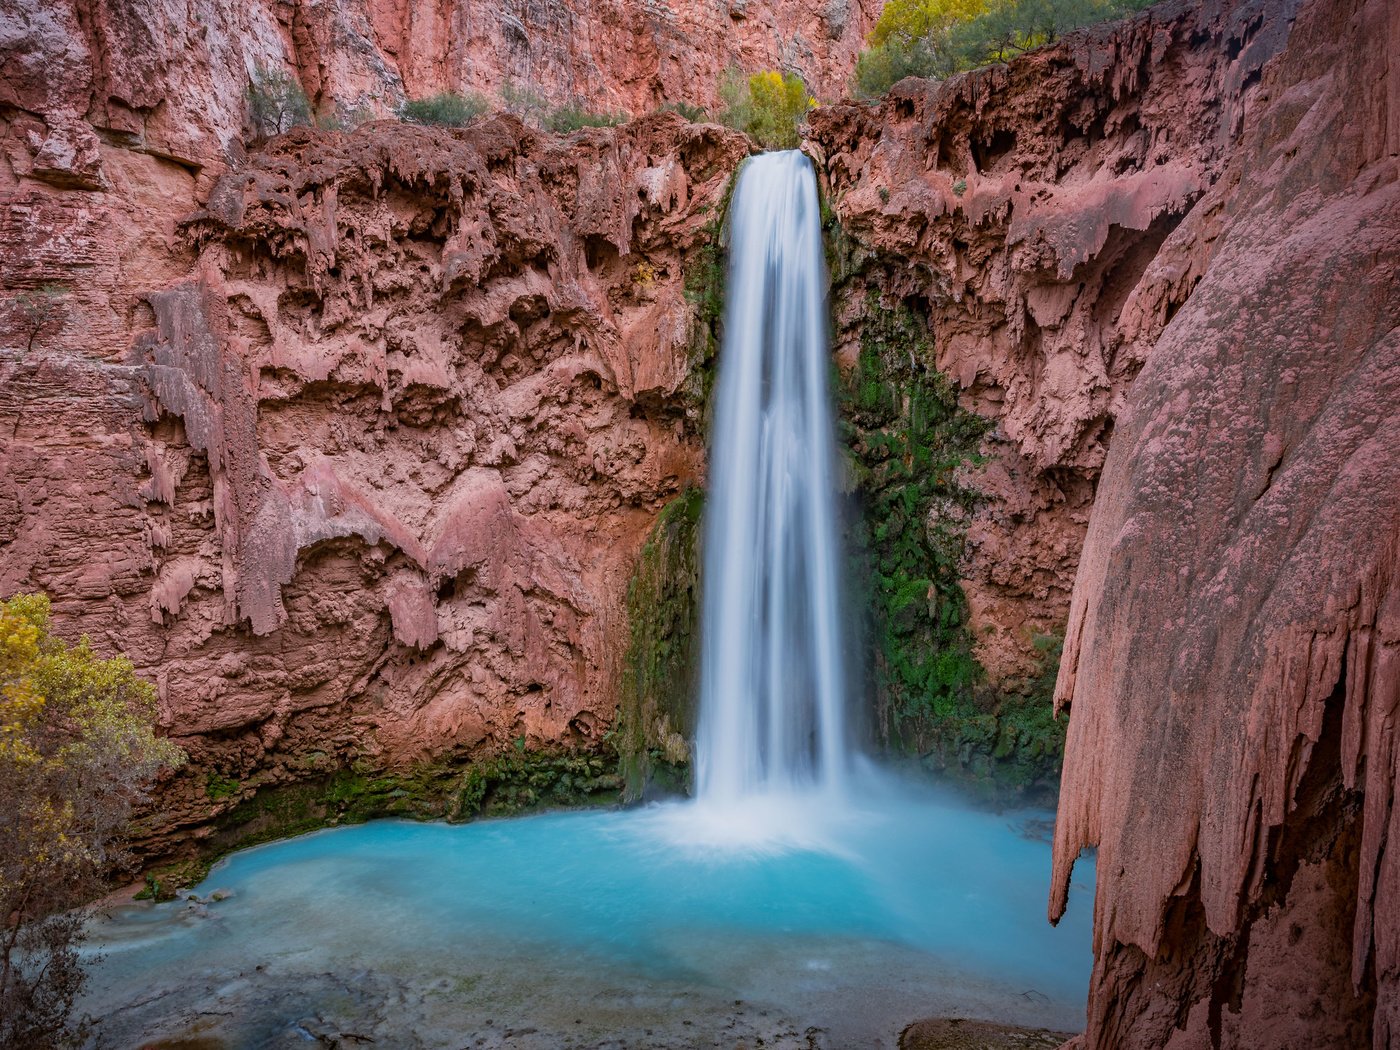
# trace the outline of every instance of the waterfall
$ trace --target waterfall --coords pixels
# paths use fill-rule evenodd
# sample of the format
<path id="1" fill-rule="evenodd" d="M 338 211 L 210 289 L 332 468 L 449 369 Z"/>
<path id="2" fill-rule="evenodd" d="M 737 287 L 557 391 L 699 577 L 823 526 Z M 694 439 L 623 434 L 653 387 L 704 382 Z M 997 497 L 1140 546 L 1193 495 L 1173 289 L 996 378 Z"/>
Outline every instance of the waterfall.
<path id="1" fill-rule="evenodd" d="M 825 272 L 815 178 L 810 161 L 797 150 L 754 156 L 743 166 L 730 211 L 730 260 L 704 529 L 699 724 L 696 745 L 696 788 L 700 802 L 735 804 L 760 796 L 842 791 L 848 764 L 845 651 L 840 579 L 843 559 L 838 539 Z"/>

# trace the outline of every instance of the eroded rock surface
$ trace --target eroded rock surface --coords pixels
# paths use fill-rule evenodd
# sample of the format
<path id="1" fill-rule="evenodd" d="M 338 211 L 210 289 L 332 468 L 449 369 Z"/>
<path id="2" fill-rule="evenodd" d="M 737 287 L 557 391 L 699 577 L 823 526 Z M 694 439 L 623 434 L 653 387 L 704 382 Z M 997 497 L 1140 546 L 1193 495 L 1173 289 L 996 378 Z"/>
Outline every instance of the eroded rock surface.
<path id="1" fill-rule="evenodd" d="M 1400 706 L 1400 412 L 1400 9 L 1382 0 L 1317 0 L 1301 11 L 1289 48 L 1267 67 L 1227 172 L 1169 240 L 1155 268 L 1199 281 L 1165 329 L 1131 391 L 1101 480 L 1073 602 L 1057 697 L 1072 712 L 1057 833 L 1055 915 L 1062 910 L 1068 872 L 1082 846 L 1098 844 L 1095 968 L 1085 1046 L 1160 1047 L 1396 1046 L 1400 1041 L 1400 858 L 1396 716 Z"/>
<path id="2" fill-rule="evenodd" d="M 123 650 L 160 688 L 163 721 L 195 761 L 162 798 L 161 831 L 198 821 L 263 787 L 326 773 L 354 760 L 388 767 L 515 748 L 596 749 L 613 721 L 627 629 L 623 598 L 636 552 L 662 503 L 702 475 L 701 402 L 708 337 L 683 289 L 689 256 L 712 236 L 725 185 L 749 146 L 743 136 L 665 116 L 560 141 L 501 117 L 459 134 L 379 123 L 349 135 L 303 131 L 285 137 L 212 186 L 206 206 L 177 221 L 156 201 L 148 212 L 113 189 L 83 198 L 24 180 L 11 189 L 9 214 L 25 250 L 7 255 L 8 275 L 65 281 L 61 323 L 33 347 L 1 351 L 0 591 L 48 590 L 60 632 L 89 634 L 103 651 Z M 67 209 L 68 227 L 33 227 L 49 209 Z"/>
<path id="3" fill-rule="evenodd" d="M 1034 637 L 1063 627 L 1097 478 L 1130 385 L 1169 319 L 1190 294 L 1202 260 L 1187 256 L 1168 266 L 1159 255 L 1184 217 L 1219 180 L 1257 88 L 1260 67 L 1289 37 L 1285 2 L 1163 4 L 1128 22 L 1095 27 L 1018 60 L 943 82 L 906 80 L 878 105 L 826 106 L 812 115 L 812 144 L 824 159 L 832 207 L 844 232 L 858 245 L 837 300 L 838 353 L 853 360 L 868 297 L 907 305 L 928 321 L 934 366 L 958 383 L 963 405 L 998 421 L 982 448 L 987 460 L 968 480 L 988 498 L 967 527 L 968 551 L 961 569 L 979 658 L 994 680 L 1010 678 L 1034 669 Z"/>
<path id="4" fill-rule="evenodd" d="M 331 3 L 138 0 L 127 5 L 73 0 L 5 0 L 0 5 L 0 108 L 6 153 L 27 172 L 69 182 L 99 184 L 104 176 L 97 145 L 103 140 L 174 159 L 196 170 L 239 158 L 247 111 L 246 90 L 258 69 L 289 72 L 322 117 L 360 113 L 386 117 L 406 98 L 422 98 L 443 90 L 481 92 L 499 101 L 508 90 L 517 98 L 641 116 L 669 102 L 714 107 L 724 68 L 797 70 L 823 99 L 840 97 L 880 5 L 879 0 L 645 0 L 479 0 L 396 3 L 389 0 L 337 0 Z M 43 147 L 43 156 L 33 161 L 19 145 L 34 137 Z"/>

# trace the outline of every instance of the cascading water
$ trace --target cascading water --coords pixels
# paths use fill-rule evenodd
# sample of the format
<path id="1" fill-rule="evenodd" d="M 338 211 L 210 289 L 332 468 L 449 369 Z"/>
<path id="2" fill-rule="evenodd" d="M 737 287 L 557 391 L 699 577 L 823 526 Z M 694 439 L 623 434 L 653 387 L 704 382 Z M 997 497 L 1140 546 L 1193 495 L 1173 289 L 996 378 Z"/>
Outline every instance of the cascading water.
<path id="1" fill-rule="evenodd" d="M 842 792 L 849 760 L 838 538 L 824 264 L 815 178 L 810 161 L 797 150 L 755 156 L 744 165 L 731 205 L 730 266 L 705 522 L 700 717 L 696 746 L 697 793 L 701 803 L 733 804 L 760 795 Z"/>
<path id="2" fill-rule="evenodd" d="M 840 575 L 823 265 L 813 171 L 803 155 L 779 152 L 748 162 L 731 209 L 731 267 L 706 529 L 698 799 L 626 811 L 556 814 L 455 826 L 386 822 L 336 829 L 239 853 L 214 869 L 202 900 L 113 908 L 88 944 L 109 954 L 79 1008 L 104 1019 L 104 1045 L 136 1045 L 155 1033 L 242 1046 L 298 1045 L 332 1024 L 374 1030 L 390 1045 L 460 1046 L 465 1031 L 494 1046 L 688 1046 L 712 1042 L 782 1045 L 804 1028 L 830 1046 L 893 1045 L 903 1021 L 920 1013 L 1068 1028 L 1081 1021 L 1091 959 L 1087 899 L 1053 931 L 1043 920 L 1050 846 L 1029 833 L 1048 815 L 976 812 L 854 761 L 848 751 Z M 1080 862 L 1073 893 L 1089 898 L 1091 869 Z"/>

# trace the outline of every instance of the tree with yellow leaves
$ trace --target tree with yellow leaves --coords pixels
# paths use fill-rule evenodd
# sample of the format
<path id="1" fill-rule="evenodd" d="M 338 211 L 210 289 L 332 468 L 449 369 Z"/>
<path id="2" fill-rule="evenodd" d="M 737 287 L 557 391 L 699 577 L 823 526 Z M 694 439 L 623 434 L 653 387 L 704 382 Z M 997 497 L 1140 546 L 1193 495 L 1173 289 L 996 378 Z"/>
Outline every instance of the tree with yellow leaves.
<path id="1" fill-rule="evenodd" d="M 745 77 L 736 70 L 730 68 L 721 84 L 720 93 L 725 106 L 721 122 L 749 133 L 764 149 L 793 149 L 801 144 L 801 124 L 809 110 L 818 104 L 798 74 L 773 70 L 763 71 Z"/>
<path id="2" fill-rule="evenodd" d="M 62 1045 L 76 1034 L 68 1015 L 85 978 L 77 954 L 86 916 L 76 909 L 99 892 L 102 878 L 124 859 L 123 841 L 132 809 L 161 767 L 178 765 L 185 756 L 174 744 L 155 735 L 156 697 L 152 686 L 138 678 L 129 659 L 97 657 L 86 639 L 71 648 L 50 634 L 50 605 L 43 595 L 18 595 L 0 604 L 0 918 L 0 1047 L 38 1048 Z"/>

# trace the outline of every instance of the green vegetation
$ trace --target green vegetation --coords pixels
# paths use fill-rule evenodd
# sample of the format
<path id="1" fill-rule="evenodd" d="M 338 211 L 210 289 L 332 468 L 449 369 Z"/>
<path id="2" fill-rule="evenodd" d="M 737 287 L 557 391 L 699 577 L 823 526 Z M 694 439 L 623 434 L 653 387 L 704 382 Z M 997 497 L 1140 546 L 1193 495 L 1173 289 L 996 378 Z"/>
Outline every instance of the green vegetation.
<path id="1" fill-rule="evenodd" d="M 681 101 L 664 103 L 659 109 L 663 112 L 675 112 L 691 123 L 707 123 L 711 121 L 711 117 L 706 109 Z"/>
<path id="2" fill-rule="evenodd" d="M 50 602 L 43 595 L 18 595 L 0 604 L 0 1047 L 61 1046 L 80 1037 L 81 1027 L 70 1019 L 72 1003 L 86 979 L 77 953 L 87 916 L 78 908 L 95 896 L 109 870 L 125 862 L 124 842 L 133 805 L 145 797 L 146 786 L 161 768 L 183 762 L 183 752 L 153 732 L 157 709 L 155 688 L 137 677 L 129 660 L 98 658 L 85 638 L 71 649 L 50 633 Z"/>
<path id="3" fill-rule="evenodd" d="M 854 79 L 856 94 L 865 97 L 879 96 L 904 77 L 942 77 L 990 63 L 1007 61 L 1015 55 L 1051 42 L 1075 28 L 1124 16 L 1148 6 L 1153 0 L 889 0 L 869 38 L 870 47 L 859 57 Z"/>
<path id="4" fill-rule="evenodd" d="M 425 98 L 405 101 L 399 111 L 400 118 L 408 123 L 458 128 L 463 127 L 489 110 L 489 103 L 483 96 L 476 94 L 465 95 L 449 91 L 445 91 Z"/>
<path id="5" fill-rule="evenodd" d="M 709 396 L 713 388 L 723 312 L 727 257 L 725 242 L 725 227 L 730 203 L 738 178 L 737 169 L 726 186 L 716 213 L 703 230 L 703 236 L 685 261 L 684 294 L 693 311 L 694 321 L 689 349 L 690 364 L 684 393 L 702 416 L 708 411 Z"/>
<path id="6" fill-rule="evenodd" d="M 630 118 L 628 114 L 620 112 L 592 111 L 578 104 L 567 104 L 549 109 L 541 118 L 541 125 L 545 130 L 557 133 L 568 133 L 590 127 L 607 127 L 625 124 Z"/>
<path id="7" fill-rule="evenodd" d="M 202 880 L 215 860 L 234 850 L 332 825 L 353 824 L 381 817 L 458 821 L 515 814 L 534 809 L 613 804 L 619 800 L 621 782 L 609 757 L 602 755 L 571 755 L 526 750 L 522 745 L 491 757 L 467 763 L 441 762 L 398 772 L 383 771 L 364 764 L 288 784 L 243 784 L 211 774 L 205 784 L 209 799 L 227 800 L 246 787 L 253 792 L 217 815 L 212 821 L 213 833 L 200 844 L 204 851 L 200 857 L 158 867 L 147 874 L 144 898 L 167 899 Z"/>
<path id="8" fill-rule="evenodd" d="M 663 508 L 640 554 L 626 597 L 631 639 L 626 659 L 615 739 L 627 801 L 641 798 L 650 782 L 674 791 L 683 789 L 689 752 L 686 740 L 694 730 L 693 694 L 695 685 L 699 615 L 701 489 L 691 487 Z"/>
<path id="9" fill-rule="evenodd" d="M 801 125 L 807 114 L 816 104 L 801 77 L 794 73 L 764 71 L 744 77 L 737 69 L 727 70 L 720 86 L 720 95 L 726 107 L 720 121 L 728 126 L 749 133 L 764 149 L 792 149 L 801 144 Z"/>
<path id="10" fill-rule="evenodd" d="M 891 749 L 920 756 L 929 765 L 975 783 L 989 793 L 1020 792 L 1054 781 L 1063 747 L 1063 727 L 1052 719 L 1048 693 L 1059 657 L 1052 640 L 1044 643 L 1041 673 L 1024 682 L 989 684 L 974 655 L 960 573 L 967 524 L 982 497 L 962 477 L 963 468 L 977 464 L 979 444 L 992 422 L 958 407 L 955 389 L 933 366 L 925 321 L 903 303 L 887 308 L 873 294 L 867 299 L 859 363 L 840 385 L 843 428 L 863 513 L 861 578 L 868 579 L 881 735 Z"/>
<path id="11" fill-rule="evenodd" d="M 249 107 L 249 118 L 256 137 L 265 138 L 283 133 L 296 126 L 313 124 L 312 109 L 306 93 L 298 82 L 284 70 L 258 65 L 245 92 Z"/>
<path id="12" fill-rule="evenodd" d="M 628 122 L 630 116 L 625 113 L 591 111 L 578 102 L 556 106 L 532 90 L 507 82 L 500 91 L 501 101 L 506 110 L 529 124 L 550 132 L 567 133 L 588 127 L 613 126 Z"/>

